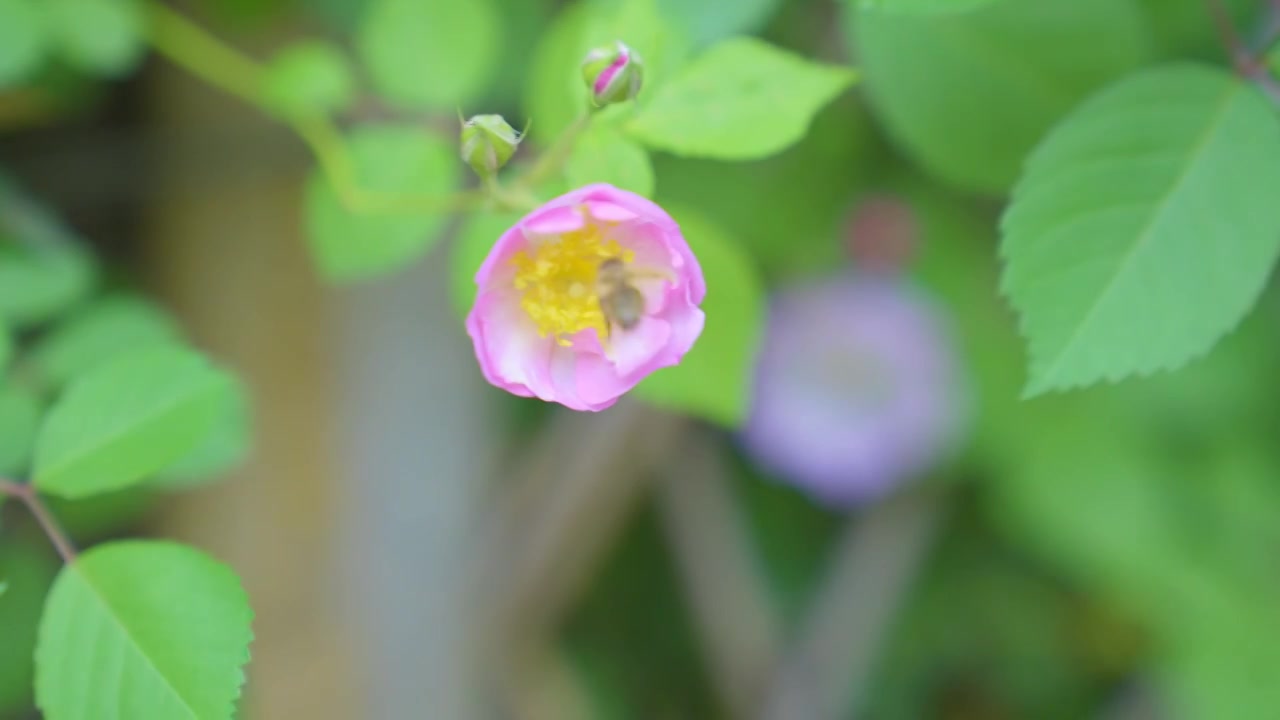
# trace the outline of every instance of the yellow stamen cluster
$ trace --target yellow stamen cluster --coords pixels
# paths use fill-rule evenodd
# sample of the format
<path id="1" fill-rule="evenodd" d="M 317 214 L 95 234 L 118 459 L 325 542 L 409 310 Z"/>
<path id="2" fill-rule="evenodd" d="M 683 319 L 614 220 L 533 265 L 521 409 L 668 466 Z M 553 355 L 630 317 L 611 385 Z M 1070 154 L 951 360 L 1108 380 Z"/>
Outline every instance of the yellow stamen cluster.
<path id="1" fill-rule="evenodd" d="M 563 347 L 571 345 L 569 337 L 583 330 L 594 328 L 602 340 L 608 336 L 607 321 L 601 309 L 596 284 L 599 266 L 604 259 L 618 257 L 629 264 L 634 258 L 634 252 L 625 249 L 614 239 L 606 237 L 607 228 L 590 222 L 582 229 L 547 238 L 531 239 L 528 250 L 517 253 L 512 260 L 516 268 L 513 287 L 522 293 L 521 306 L 535 323 L 541 337 L 554 336 Z"/>

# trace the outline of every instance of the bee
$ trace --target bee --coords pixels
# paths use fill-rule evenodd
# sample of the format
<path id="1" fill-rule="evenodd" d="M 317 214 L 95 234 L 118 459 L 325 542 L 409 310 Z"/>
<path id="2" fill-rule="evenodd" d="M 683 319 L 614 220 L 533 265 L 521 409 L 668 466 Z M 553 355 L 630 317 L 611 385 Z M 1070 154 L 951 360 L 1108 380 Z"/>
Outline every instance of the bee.
<path id="1" fill-rule="evenodd" d="M 604 260 L 599 265 L 596 281 L 596 288 L 601 310 L 609 324 L 610 331 L 616 325 L 623 330 L 630 330 L 638 324 L 645 311 L 645 297 L 632 283 L 635 277 L 621 258 L 612 257 Z"/>

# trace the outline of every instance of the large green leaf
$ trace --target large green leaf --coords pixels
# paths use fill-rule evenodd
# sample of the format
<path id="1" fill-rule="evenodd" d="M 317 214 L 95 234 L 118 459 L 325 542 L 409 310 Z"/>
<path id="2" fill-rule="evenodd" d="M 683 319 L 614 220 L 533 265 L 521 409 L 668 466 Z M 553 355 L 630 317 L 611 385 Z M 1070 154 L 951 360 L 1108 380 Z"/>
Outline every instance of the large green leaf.
<path id="1" fill-rule="evenodd" d="M 0 88 L 19 84 L 38 70 L 44 59 L 48 44 L 47 28 L 38 3 L 43 0 L 0 0 Z"/>
<path id="2" fill-rule="evenodd" d="M 914 15 L 867 9 L 848 13 L 848 36 L 860 57 L 868 96 L 891 136 L 918 162 L 937 177 L 967 189 L 996 193 L 1006 191 L 1016 179 L 1024 157 L 1054 122 L 1097 87 L 1137 66 L 1149 53 L 1149 40 L 1142 15 L 1132 0 L 1076 0 L 1072 3 L 1002 0 L 969 13 L 942 15 Z"/>
<path id="3" fill-rule="evenodd" d="M 488 81 L 496 69 L 496 61 L 501 42 L 502 24 L 490 0 L 466 0 L 462 2 L 443 0 L 374 0 L 366 12 L 359 28 L 357 48 L 377 89 L 390 100 L 403 106 L 452 109 L 473 102 L 484 95 Z"/>
<path id="4" fill-rule="evenodd" d="M 639 397 L 659 405 L 704 418 L 734 428 L 745 419 L 749 404 L 756 353 L 764 322 L 764 296 L 763 285 L 751 260 L 722 229 L 693 212 L 676 209 L 673 213 L 706 276 L 707 295 L 702 307 L 707 316 L 703 333 L 679 365 L 658 371 L 638 385 L 635 391 Z"/>
<path id="5" fill-rule="evenodd" d="M 276 111 L 286 116 L 318 115 L 341 110 L 355 98 L 355 81 L 353 73 L 340 49 L 328 43 L 320 41 L 305 41 L 286 47 L 274 56 L 265 71 L 262 90 L 264 100 Z"/>
<path id="6" fill-rule="evenodd" d="M 33 448 L 42 410 L 41 402 L 35 394 L 14 383 L 0 385 L 0 477 L 14 478 L 26 472 Z"/>
<path id="7" fill-rule="evenodd" d="M 816 113 L 856 80 L 855 72 L 847 68 L 819 65 L 753 38 L 729 39 L 709 49 L 656 94 L 627 125 L 628 132 L 647 145 L 679 155 L 734 160 L 761 158 L 773 154 L 802 139 Z"/>
<path id="8" fill-rule="evenodd" d="M 651 198 L 654 191 L 654 172 L 648 153 L 642 148 L 610 126 L 600 125 L 593 128 L 579 138 L 565 165 L 566 176 L 571 186 L 583 186 L 593 183 L 607 183 Z"/>
<path id="9" fill-rule="evenodd" d="M 116 296 L 96 301 L 79 311 L 42 338 L 32 351 L 32 360 L 43 381 L 52 387 L 60 387 L 72 379 L 123 352 L 131 351 L 147 345 L 176 343 L 180 337 L 176 324 L 168 314 L 154 304 L 138 297 Z"/>
<path id="10" fill-rule="evenodd" d="M 309 180 L 306 195 L 306 221 L 312 249 L 320 269 L 332 280 L 347 281 L 363 279 L 402 267 L 424 255 L 437 239 L 445 216 L 437 209 L 382 211 L 353 210 L 346 207 L 327 177 L 318 168 Z M 413 126 L 366 126 L 355 131 L 349 138 L 349 151 L 355 167 L 355 181 L 361 190 L 374 195 L 395 195 L 442 199 L 454 188 L 458 163 L 453 147 L 437 137 Z"/>
<path id="11" fill-rule="evenodd" d="M 49 720 L 222 720 L 232 717 L 244 678 L 242 667 L 249 659 L 252 611 L 233 571 L 194 549 L 173 543 L 132 541 L 99 546 L 63 568 L 50 593 L 40 625 L 36 655 L 36 692 L 38 704 Z"/>
<path id="12" fill-rule="evenodd" d="M 122 355 L 77 379 L 50 410 L 39 433 L 35 452 L 34 483 L 41 491 L 71 499 L 114 490 L 142 481 L 191 452 L 206 436 L 225 407 L 226 395 L 233 391 L 230 379 L 197 353 L 174 347 L 152 347 Z"/>
<path id="13" fill-rule="evenodd" d="M 532 59 L 529 79 L 524 97 L 524 110 L 532 123 L 530 134 L 536 142 L 547 142 L 554 138 L 588 107 L 588 95 L 580 68 L 584 56 L 593 48 L 621 40 L 634 49 L 644 60 L 644 82 L 637 101 L 642 108 L 684 64 L 689 52 L 689 43 L 677 28 L 665 20 L 657 5 L 657 0 L 621 0 L 617 3 L 579 1 L 564 8 L 547 30 Z M 607 109 L 601 116 L 612 119 L 630 114 L 637 103 L 624 103 Z"/>
<path id="14" fill-rule="evenodd" d="M 1030 347 L 1029 395 L 1173 368 L 1203 353 L 1235 325 L 1254 303 L 1280 251 L 1280 209 L 1272 190 L 1280 184 L 1280 123 L 1265 99 L 1253 87 L 1219 70 L 1191 65 L 1178 65 L 1150 70 L 1104 90 L 1065 120 L 1032 155 L 1003 221 L 1004 290 L 1021 316 L 1021 327 Z"/>
<path id="15" fill-rule="evenodd" d="M 48 14 L 49 29 L 63 59 L 76 68 L 90 73 L 111 76 L 120 76 L 131 72 L 141 58 L 144 47 L 145 22 L 141 4 L 136 0 L 40 0 Z"/>
<path id="16" fill-rule="evenodd" d="M 51 553 L 44 550 L 47 544 L 39 537 L 42 546 L 38 548 L 28 541 L 7 537 L 0 544 L 0 584 L 5 588 L 0 594 L 0 626 L 4 633 L 0 648 L 0 717 L 24 717 L 20 714 L 30 709 L 33 677 L 33 655 L 36 644 L 36 630 L 46 593 L 55 575 L 56 565 Z"/>

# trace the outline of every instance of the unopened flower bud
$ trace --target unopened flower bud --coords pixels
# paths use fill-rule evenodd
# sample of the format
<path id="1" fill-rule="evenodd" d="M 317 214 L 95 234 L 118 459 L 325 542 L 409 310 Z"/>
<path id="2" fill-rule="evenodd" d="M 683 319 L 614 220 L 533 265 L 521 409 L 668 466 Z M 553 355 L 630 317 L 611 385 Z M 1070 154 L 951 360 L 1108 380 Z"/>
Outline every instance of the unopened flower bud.
<path id="1" fill-rule="evenodd" d="M 641 89 L 643 80 L 643 61 L 636 52 L 621 41 L 617 41 L 612 44 L 594 49 L 587 54 L 582 65 L 583 76 L 589 90 L 593 105 L 600 107 L 636 98 Z"/>
<path id="2" fill-rule="evenodd" d="M 461 134 L 461 156 L 481 178 L 491 177 L 511 159 L 522 137 L 499 115 L 477 115 L 464 122 Z"/>

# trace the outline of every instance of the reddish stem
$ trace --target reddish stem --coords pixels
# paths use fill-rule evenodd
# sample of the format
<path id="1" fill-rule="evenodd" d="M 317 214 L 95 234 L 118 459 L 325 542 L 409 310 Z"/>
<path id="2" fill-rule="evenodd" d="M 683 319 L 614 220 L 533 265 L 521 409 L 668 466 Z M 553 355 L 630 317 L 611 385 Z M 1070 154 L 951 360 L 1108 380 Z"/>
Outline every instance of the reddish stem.
<path id="1" fill-rule="evenodd" d="M 29 485 L 0 479 L 0 494 L 15 498 L 26 506 L 65 563 L 72 563 L 77 558 L 77 553 L 67 536 L 33 488 Z"/>

